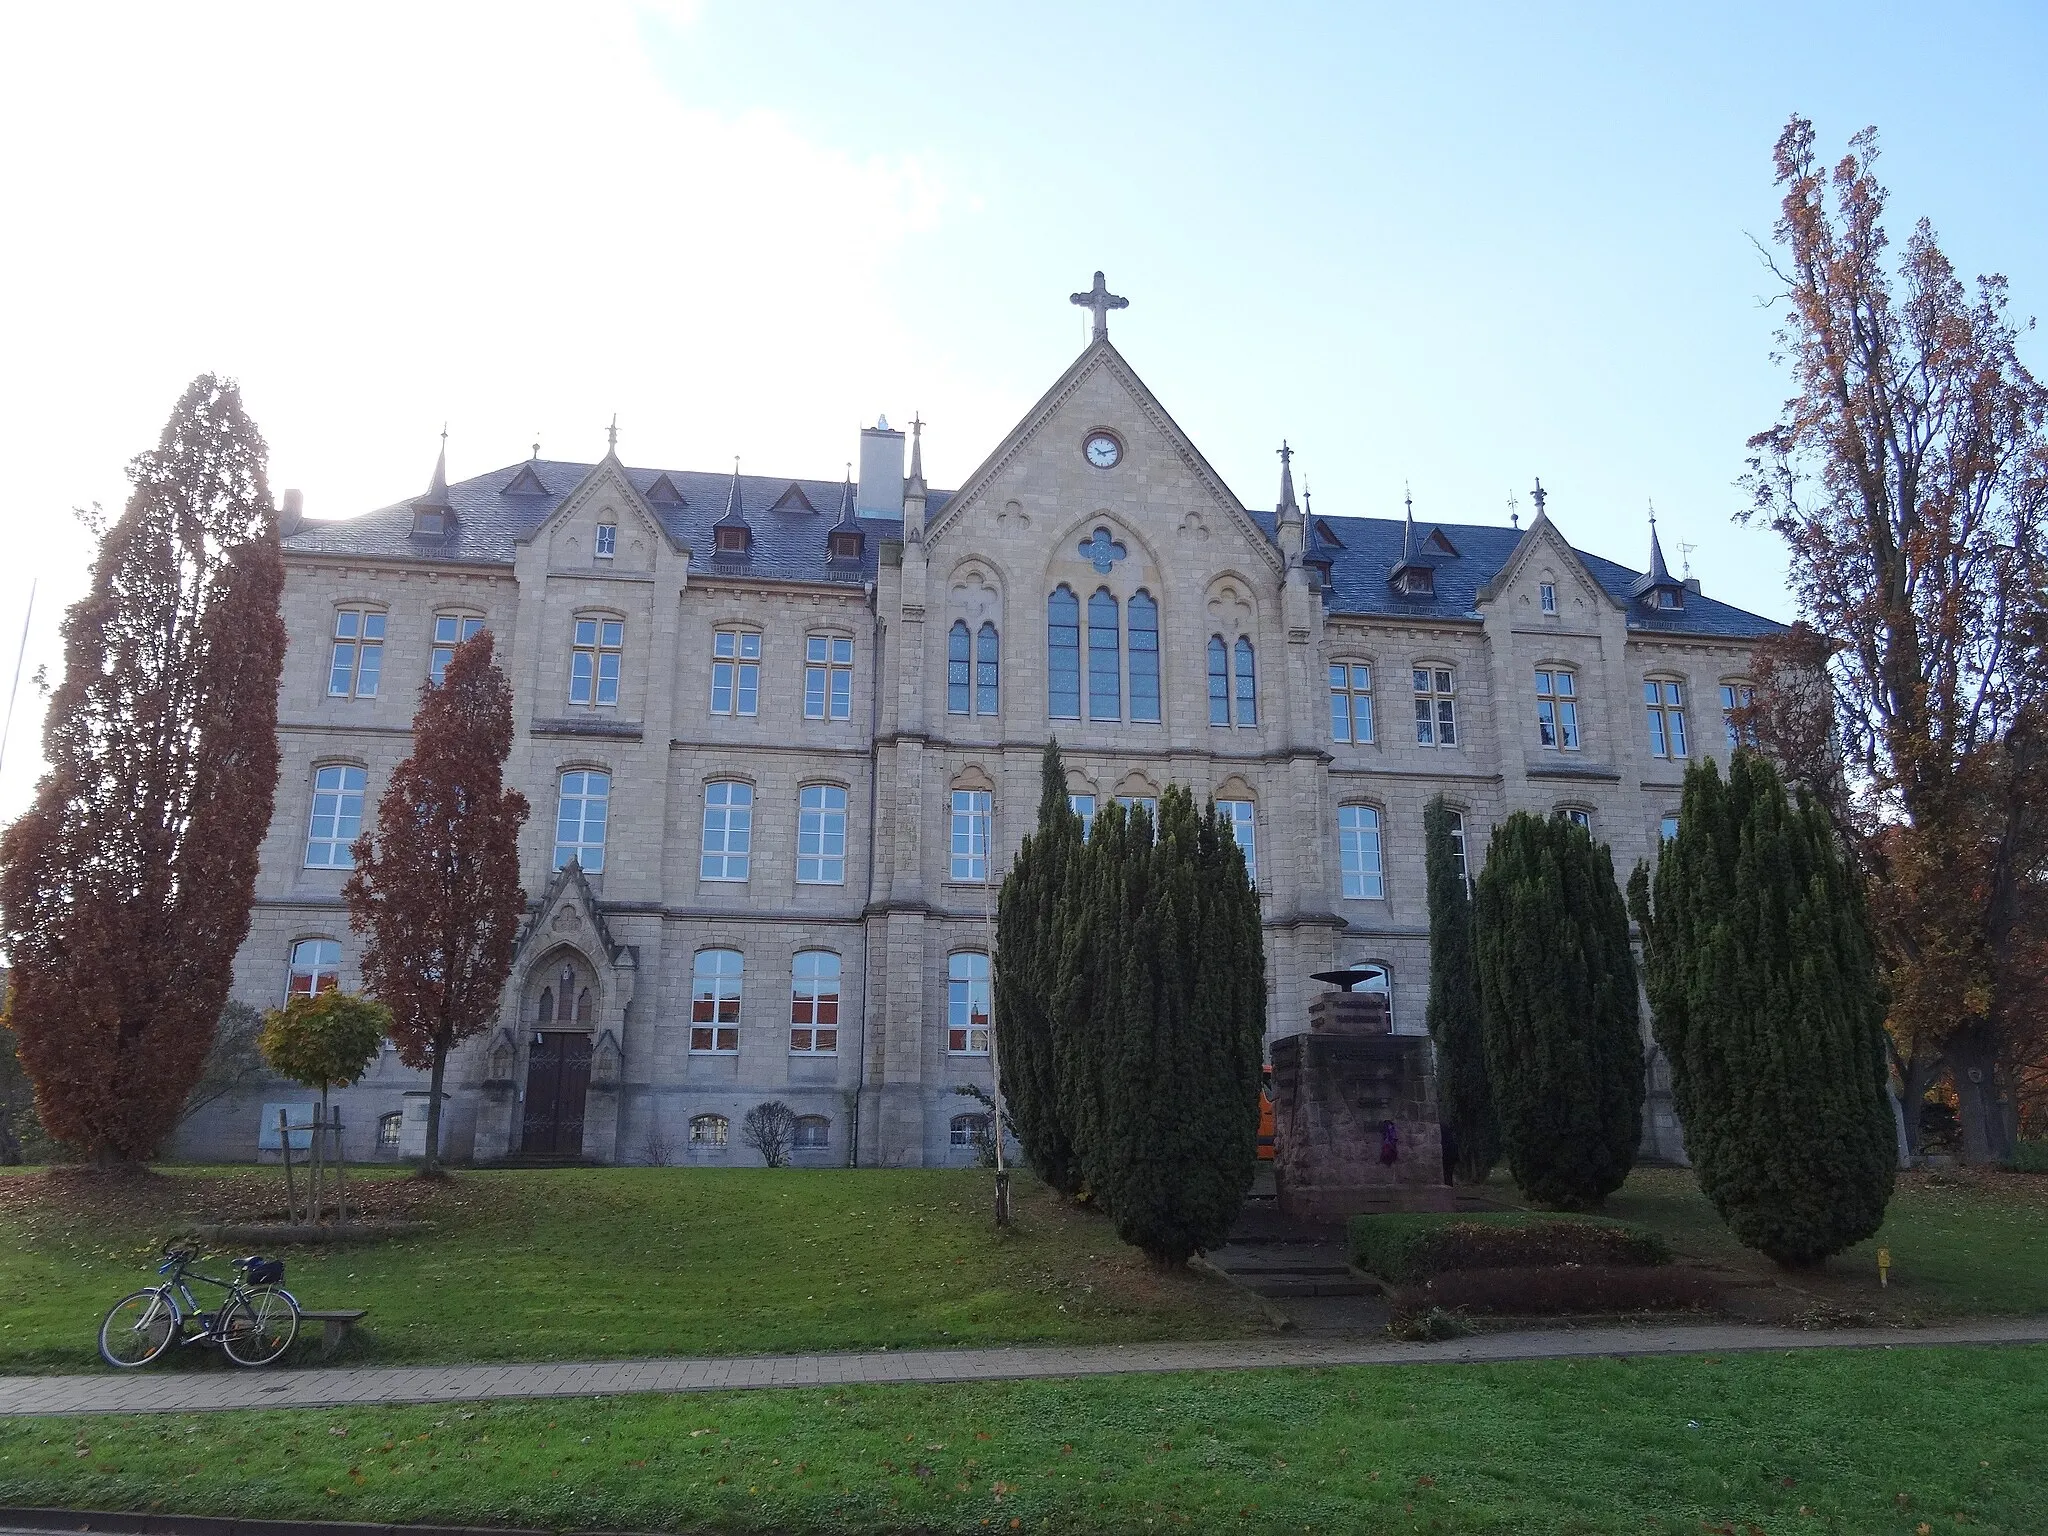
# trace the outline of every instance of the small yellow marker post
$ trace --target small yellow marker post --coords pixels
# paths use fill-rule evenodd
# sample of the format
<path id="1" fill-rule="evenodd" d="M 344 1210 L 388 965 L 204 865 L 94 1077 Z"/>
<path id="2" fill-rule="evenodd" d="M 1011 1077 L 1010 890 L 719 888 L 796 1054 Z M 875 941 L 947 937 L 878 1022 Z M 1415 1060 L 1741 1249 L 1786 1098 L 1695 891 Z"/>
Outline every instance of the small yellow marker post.
<path id="1" fill-rule="evenodd" d="M 1888 1248 L 1879 1248 L 1877 1256 L 1877 1261 L 1880 1278 L 1881 1287 L 1888 1287 L 1888 1276 L 1891 1263 L 1891 1256 Z"/>

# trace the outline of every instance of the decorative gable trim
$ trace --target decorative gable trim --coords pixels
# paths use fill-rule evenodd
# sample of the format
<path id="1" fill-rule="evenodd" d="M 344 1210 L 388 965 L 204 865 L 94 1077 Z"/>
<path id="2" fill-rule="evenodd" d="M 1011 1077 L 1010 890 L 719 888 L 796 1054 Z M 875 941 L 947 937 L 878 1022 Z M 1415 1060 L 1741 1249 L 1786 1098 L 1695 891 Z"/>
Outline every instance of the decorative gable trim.
<path id="1" fill-rule="evenodd" d="M 535 529 L 515 541 L 520 545 L 532 544 L 549 535 L 553 529 L 577 515 L 608 489 L 616 491 L 616 499 L 623 501 L 647 533 L 661 541 L 674 553 L 681 550 L 640 493 L 635 489 L 617 461 L 609 457 L 593 467 L 585 477 Z"/>
<path id="2" fill-rule="evenodd" d="M 613 941 L 595 895 L 579 863 L 573 861 L 555 872 L 536 909 L 521 931 L 515 947 L 515 972 L 537 950 L 564 940 L 589 954 L 592 960 L 615 966 L 625 951 Z M 582 924 L 588 924 L 595 943 L 585 941 L 576 936 Z M 570 923 L 556 921 L 562 913 L 574 914 Z"/>
<path id="3" fill-rule="evenodd" d="M 1106 338 L 1093 341 L 993 452 L 955 491 L 925 537 L 928 545 L 936 545 L 961 519 L 966 511 L 1036 437 L 1049 420 L 1089 377 L 1107 370 L 1133 398 L 1148 421 L 1174 445 L 1182 461 L 1277 576 L 1284 573 L 1283 556 L 1153 394 Z"/>
<path id="4" fill-rule="evenodd" d="M 1606 591 L 1579 554 L 1564 538 L 1544 512 L 1539 512 L 1501 569 L 1476 592 L 1475 605 L 1489 604 L 1512 584 L 1539 549 L 1550 551 L 1561 566 L 1575 572 L 1589 597 L 1617 609 L 1626 607 Z"/>

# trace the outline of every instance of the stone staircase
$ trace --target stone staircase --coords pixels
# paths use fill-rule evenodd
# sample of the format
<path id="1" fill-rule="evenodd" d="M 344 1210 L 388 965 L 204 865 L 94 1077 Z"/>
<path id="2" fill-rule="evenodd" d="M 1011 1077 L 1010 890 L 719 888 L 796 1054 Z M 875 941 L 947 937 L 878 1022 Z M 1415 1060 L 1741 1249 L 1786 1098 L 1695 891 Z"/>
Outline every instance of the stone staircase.
<path id="1" fill-rule="evenodd" d="M 1323 1240 L 1284 1242 L 1234 1242 L 1208 1255 L 1209 1261 L 1247 1289 L 1267 1299 L 1360 1297 L 1378 1293 L 1380 1285 L 1352 1267 L 1342 1242 Z"/>

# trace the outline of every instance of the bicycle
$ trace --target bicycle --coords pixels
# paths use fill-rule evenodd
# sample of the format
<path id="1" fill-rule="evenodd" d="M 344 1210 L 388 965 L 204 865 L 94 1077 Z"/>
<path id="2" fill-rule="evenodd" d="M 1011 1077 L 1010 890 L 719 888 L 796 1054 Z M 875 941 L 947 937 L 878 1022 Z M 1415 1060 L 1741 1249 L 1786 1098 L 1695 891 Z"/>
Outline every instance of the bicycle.
<path id="1" fill-rule="evenodd" d="M 232 1261 L 232 1267 L 241 1272 L 234 1280 L 217 1279 L 192 1270 L 197 1250 L 177 1245 L 174 1238 L 163 1245 L 157 1271 L 163 1283 L 133 1292 L 110 1307 L 99 1329 L 99 1352 L 108 1365 L 125 1369 L 148 1365 L 174 1345 L 195 1344 L 220 1348 L 236 1364 L 252 1367 L 269 1364 L 283 1355 L 295 1340 L 301 1313 L 295 1298 L 282 1285 L 283 1261 L 250 1256 Z M 228 1292 L 217 1310 L 205 1310 L 189 1288 L 192 1280 L 216 1286 Z"/>

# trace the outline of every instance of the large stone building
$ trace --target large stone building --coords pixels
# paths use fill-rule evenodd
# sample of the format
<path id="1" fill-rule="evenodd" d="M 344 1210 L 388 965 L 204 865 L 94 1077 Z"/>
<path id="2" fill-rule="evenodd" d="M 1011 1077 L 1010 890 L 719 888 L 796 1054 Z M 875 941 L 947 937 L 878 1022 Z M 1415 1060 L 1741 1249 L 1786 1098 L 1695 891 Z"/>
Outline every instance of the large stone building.
<path id="1" fill-rule="evenodd" d="M 925 486 L 917 438 L 880 424 L 861 433 L 857 484 L 544 460 L 511 465 L 347 521 L 305 522 L 287 497 L 281 780 L 235 990 L 253 1005 L 360 977 L 340 892 L 351 841 L 407 747 L 417 691 L 464 633 L 488 625 L 516 696 L 510 777 L 534 806 L 521 854 L 532 905 L 497 1027 L 464 1047 L 451 1068 L 446 1150 L 457 1157 L 581 1155 L 614 1161 L 742 1159 L 740 1117 L 768 1097 L 797 1109 L 801 1161 L 898 1165 L 966 1160 L 978 1106 L 954 1089 L 990 1083 L 986 1011 L 991 890 L 1035 815 L 1041 744 L 1058 735 L 1083 815 L 1114 797 L 1149 800 L 1176 781 L 1229 807 L 1253 862 L 1266 927 L 1272 1030 L 1298 1028 L 1313 970 L 1376 966 L 1400 1030 L 1422 1031 L 1428 973 L 1421 811 L 1440 792 L 1460 811 L 1468 859 L 1511 810 L 1563 811 L 1587 821 L 1625 872 L 1676 814 L 1686 757 L 1725 751 L 1753 640 L 1776 627 L 1670 575 L 1653 539 L 1647 575 L 1573 549 L 1537 501 L 1528 528 L 1316 515 L 1297 500 L 1283 447 L 1275 507 L 1245 508 L 1108 339 L 1098 279 L 1094 340 L 955 492 Z M 389 1054 L 343 1101 L 358 1155 L 396 1154 L 419 1134 L 424 1083 Z M 257 1106 L 233 1101 L 189 1129 L 186 1150 L 247 1155 Z M 1649 1142 L 1669 1146 L 1668 1101 L 1653 1094 Z"/>

